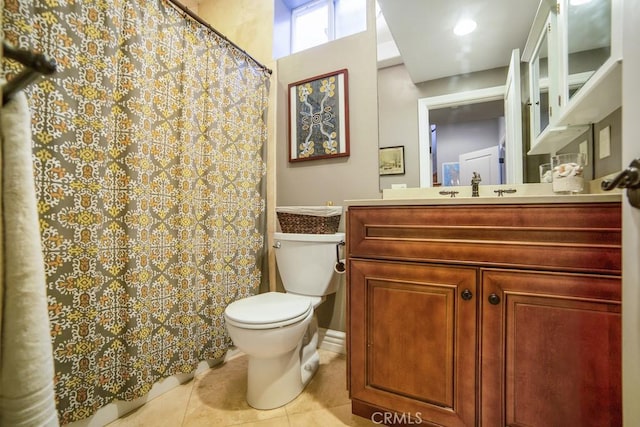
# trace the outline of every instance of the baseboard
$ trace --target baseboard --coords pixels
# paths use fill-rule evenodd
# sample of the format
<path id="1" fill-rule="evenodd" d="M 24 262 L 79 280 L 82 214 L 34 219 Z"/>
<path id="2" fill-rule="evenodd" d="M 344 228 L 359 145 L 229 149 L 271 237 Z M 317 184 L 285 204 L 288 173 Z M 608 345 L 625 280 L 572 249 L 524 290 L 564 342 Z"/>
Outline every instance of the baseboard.
<path id="1" fill-rule="evenodd" d="M 319 347 L 321 349 L 338 353 L 346 354 L 346 333 L 344 332 L 330 329 L 318 328 L 319 338 Z"/>
<path id="2" fill-rule="evenodd" d="M 178 374 L 160 380 L 154 384 L 148 394 L 132 401 L 126 401 L 116 400 L 106 405 L 98 410 L 91 416 L 85 419 L 67 424 L 64 427 L 101 427 L 114 421 L 159 396 L 192 379 L 197 375 L 204 372 L 212 367 L 241 355 L 242 353 L 234 347 L 229 349 L 224 357 L 219 359 L 212 359 L 200 362 L 194 372 L 187 374 Z"/>

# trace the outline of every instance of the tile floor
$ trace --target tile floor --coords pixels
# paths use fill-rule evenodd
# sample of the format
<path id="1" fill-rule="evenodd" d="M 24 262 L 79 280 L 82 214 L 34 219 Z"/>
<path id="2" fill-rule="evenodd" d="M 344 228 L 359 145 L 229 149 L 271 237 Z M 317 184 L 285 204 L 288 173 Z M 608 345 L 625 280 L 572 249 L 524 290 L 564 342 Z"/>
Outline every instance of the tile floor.
<path id="1" fill-rule="evenodd" d="M 351 414 L 351 406 L 346 387 L 346 359 L 345 355 L 319 349 L 321 364 L 319 370 L 300 396 L 285 406 L 271 410 L 262 411 L 251 408 L 245 401 L 247 360 L 245 355 L 241 355 L 226 362 L 197 376 L 192 380 L 162 395 L 123 417 L 109 424 L 109 427 L 175 427 L 179 426 L 188 427 L 256 426 L 273 427 L 306 427 L 371 426 L 376 425 L 369 420 Z"/>

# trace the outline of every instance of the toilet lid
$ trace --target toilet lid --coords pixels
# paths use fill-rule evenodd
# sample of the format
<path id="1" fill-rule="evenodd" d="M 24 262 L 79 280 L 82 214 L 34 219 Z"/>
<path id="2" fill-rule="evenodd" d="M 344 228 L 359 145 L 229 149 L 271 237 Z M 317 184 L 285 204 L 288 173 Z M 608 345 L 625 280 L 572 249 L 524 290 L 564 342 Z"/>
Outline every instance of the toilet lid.
<path id="1" fill-rule="evenodd" d="M 303 319 L 313 309 L 310 299 L 303 296 L 278 292 L 270 292 L 256 295 L 233 302 L 225 309 L 225 315 L 229 320 L 245 325 L 249 328 L 255 328 L 259 326 L 266 327 L 285 326 Z"/>

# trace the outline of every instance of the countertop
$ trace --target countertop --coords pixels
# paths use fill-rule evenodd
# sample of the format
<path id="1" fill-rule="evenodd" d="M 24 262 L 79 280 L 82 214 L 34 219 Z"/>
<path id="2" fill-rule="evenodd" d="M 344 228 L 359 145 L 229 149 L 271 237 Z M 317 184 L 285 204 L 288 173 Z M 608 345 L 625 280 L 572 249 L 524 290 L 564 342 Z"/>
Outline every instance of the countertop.
<path id="1" fill-rule="evenodd" d="M 424 205 L 444 205 L 519 204 L 575 203 L 593 203 L 620 202 L 622 198 L 622 191 L 618 190 L 611 192 L 602 192 L 586 194 L 554 194 L 551 188 L 551 184 L 522 184 L 518 185 L 494 185 L 480 186 L 480 197 L 471 197 L 471 191 L 470 186 L 464 187 L 409 188 L 405 189 L 384 190 L 382 198 L 376 199 L 363 199 L 345 200 L 345 206 L 371 206 Z M 516 189 L 515 193 L 498 196 L 494 191 L 500 189 Z M 439 194 L 441 191 L 458 191 L 455 197 Z"/>

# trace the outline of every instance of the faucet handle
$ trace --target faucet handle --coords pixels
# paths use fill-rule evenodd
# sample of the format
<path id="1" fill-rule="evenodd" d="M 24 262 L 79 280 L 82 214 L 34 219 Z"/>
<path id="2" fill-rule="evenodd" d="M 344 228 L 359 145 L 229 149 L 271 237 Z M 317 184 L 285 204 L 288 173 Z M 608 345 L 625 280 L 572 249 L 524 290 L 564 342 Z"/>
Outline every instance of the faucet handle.
<path id="1" fill-rule="evenodd" d="M 494 190 L 494 194 L 495 193 L 499 196 L 497 197 L 502 197 L 505 193 L 508 194 L 516 193 L 517 190 L 515 189 L 497 189 L 499 190 Z"/>
<path id="2" fill-rule="evenodd" d="M 450 195 L 451 198 L 455 198 L 456 194 L 460 193 L 457 191 L 443 191 L 445 190 L 441 191 L 440 190 L 439 194 L 444 195 Z"/>

